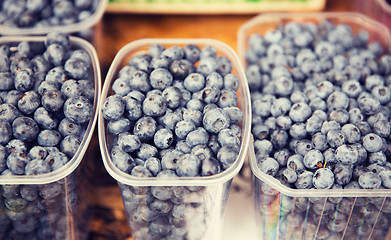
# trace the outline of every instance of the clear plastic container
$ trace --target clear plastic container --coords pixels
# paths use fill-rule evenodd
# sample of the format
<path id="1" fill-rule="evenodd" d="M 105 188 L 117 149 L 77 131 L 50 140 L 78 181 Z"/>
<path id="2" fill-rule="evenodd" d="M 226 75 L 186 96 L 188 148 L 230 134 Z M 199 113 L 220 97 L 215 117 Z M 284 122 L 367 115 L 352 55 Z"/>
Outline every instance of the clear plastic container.
<path id="1" fill-rule="evenodd" d="M 371 1 L 361 0 L 357 0 L 359 1 L 354 1 L 354 3 L 352 3 L 352 9 L 357 12 L 362 13 L 382 23 L 390 28 L 391 28 L 391 2 L 388 0 L 375 0 Z"/>
<path id="2" fill-rule="evenodd" d="M 55 171 L 46 174 L 30 176 L 22 175 L 0 176 L 0 187 L 2 195 L 0 197 L 0 239 L 67 239 L 78 240 L 87 239 L 89 222 L 92 209 L 89 203 L 92 196 L 90 183 L 86 180 L 86 169 L 83 160 L 93 134 L 97 119 L 101 85 L 100 67 L 97 55 L 93 46 L 85 40 L 75 37 L 70 37 L 72 47 L 85 50 L 89 54 L 91 61 L 90 80 L 94 86 L 94 100 L 93 107 L 94 113 L 91 117 L 79 148 L 75 154 L 66 165 Z M 0 44 L 17 44 L 22 41 L 35 42 L 44 42 L 45 37 L 37 36 L 9 36 L 0 38 Z"/>
<path id="3" fill-rule="evenodd" d="M 104 0 L 98 0 L 95 12 L 85 20 L 65 25 L 48 26 L 36 27 L 27 27 L 23 28 L 19 27 L 10 27 L 0 23 L 0 34 L 5 36 L 10 35 L 45 35 L 50 32 L 60 31 L 65 33 L 78 34 L 78 36 L 83 38 L 88 39 L 93 36 L 93 28 L 101 19 L 105 11 L 106 7 L 108 1 Z"/>
<path id="4" fill-rule="evenodd" d="M 391 229 L 391 189 L 345 189 L 341 190 L 335 189 L 294 189 L 281 184 L 279 180 L 262 172 L 259 168 L 254 150 L 253 140 L 250 140 L 249 151 L 249 161 L 255 180 L 254 184 L 256 215 L 256 222 L 259 230 L 258 235 L 260 239 L 390 239 Z M 360 30 L 365 29 L 370 33 L 370 41 L 377 40 L 383 45 L 385 49 L 391 50 L 391 34 L 385 26 L 360 14 L 354 13 L 316 13 L 282 14 L 276 13 L 259 15 L 242 25 L 238 32 L 238 41 L 239 57 L 246 68 L 245 52 L 248 47 L 247 42 L 252 33 L 264 34 L 269 30 L 274 29 L 279 25 L 292 21 L 317 23 L 322 20 L 327 19 L 335 23 L 349 24 L 356 33 Z"/>
<path id="5" fill-rule="evenodd" d="M 219 41 L 208 39 L 143 39 L 129 43 L 118 52 L 111 65 L 104 83 L 101 102 L 112 94 L 111 86 L 121 68 L 128 64 L 129 59 L 134 55 L 147 53 L 149 47 L 153 44 L 159 43 L 166 47 L 175 46 L 182 47 L 187 44 L 195 44 L 201 48 L 205 46 L 212 46 L 216 48 L 218 56 L 222 55 L 228 57 L 232 63 L 232 73 L 236 75 L 241 83 L 237 91 L 238 99 L 238 107 L 243 111 L 243 118 L 240 124 L 242 132 L 241 147 L 237 159 L 231 167 L 218 174 L 206 177 L 158 178 L 154 177 L 146 178 L 135 177 L 121 171 L 112 164 L 110 155 L 112 138 L 107 131 L 107 122 L 100 113 L 98 124 L 99 141 L 104 164 L 107 171 L 118 182 L 133 238 L 137 240 L 142 239 L 153 239 L 148 227 L 148 221 L 154 220 L 158 217 L 159 221 L 151 225 L 156 226 L 161 226 L 168 231 L 187 234 L 188 239 L 220 239 L 225 206 L 231 182 L 242 166 L 247 154 L 247 147 L 249 139 L 251 109 L 249 99 L 249 92 L 243 70 L 235 52 L 227 45 Z M 177 208 L 177 214 L 186 213 L 180 218 L 174 219 L 170 211 L 166 213 L 159 213 L 149 209 L 148 205 L 151 201 L 151 191 L 160 191 L 168 194 L 165 202 L 173 208 Z M 180 224 L 180 219 L 185 220 L 185 224 Z"/>

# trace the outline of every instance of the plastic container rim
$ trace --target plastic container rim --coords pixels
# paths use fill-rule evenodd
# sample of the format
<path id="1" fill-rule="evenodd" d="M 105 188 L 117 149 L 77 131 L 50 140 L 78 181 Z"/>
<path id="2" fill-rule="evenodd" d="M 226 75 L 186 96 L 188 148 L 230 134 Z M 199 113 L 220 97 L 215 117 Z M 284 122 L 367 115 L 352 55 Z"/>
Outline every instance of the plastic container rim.
<path id="1" fill-rule="evenodd" d="M 391 35 L 389 30 L 386 26 L 359 13 L 343 12 L 324 12 L 320 13 L 268 13 L 257 15 L 241 26 L 238 31 L 238 52 L 244 67 L 245 65 L 245 51 L 247 32 L 251 28 L 264 23 L 271 22 L 280 23 L 282 18 L 287 20 L 302 19 L 308 19 L 310 18 L 315 20 L 330 19 L 337 19 L 354 21 L 361 24 L 364 29 L 368 29 L 369 26 L 374 27 L 377 31 L 382 33 L 388 44 L 388 51 L 391 47 Z M 253 136 L 251 135 L 248 154 L 251 169 L 255 177 L 281 193 L 293 197 L 387 197 L 391 196 L 391 189 L 320 189 L 296 189 L 290 188 L 282 184 L 278 180 L 271 176 L 261 172 L 257 164 L 253 143 Z"/>
<path id="2" fill-rule="evenodd" d="M 233 178 L 237 174 L 241 168 L 247 155 L 247 147 L 249 142 L 251 118 L 251 108 L 250 95 L 244 71 L 236 53 L 230 46 L 218 40 L 203 38 L 146 38 L 133 41 L 127 44 L 118 51 L 107 73 L 103 87 L 100 102 L 103 103 L 107 96 L 111 84 L 111 80 L 116 77 L 117 69 L 124 58 L 128 54 L 132 51 L 157 43 L 165 45 L 183 45 L 187 44 L 206 45 L 212 45 L 229 57 L 236 70 L 240 83 L 240 88 L 243 94 L 244 108 L 242 111 L 247 114 L 243 114 L 243 130 L 241 146 L 237 159 L 232 166 L 220 173 L 212 176 L 196 177 L 160 178 L 153 177 L 145 178 L 135 177 L 123 172 L 114 166 L 111 160 L 108 148 L 106 142 L 106 135 L 103 116 L 99 108 L 98 125 L 99 144 L 101 151 L 103 163 L 108 173 L 116 180 L 124 184 L 138 186 L 204 186 L 218 184 L 226 182 Z"/>
<path id="3" fill-rule="evenodd" d="M 389 14 L 391 14 L 391 4 L 387 3 L 386 0 L 376 0 L 383 10 Z"/>
<path id="4" fill-rule="evenodd" d="M 41 27 L 18 28 L 16 27 L 8 27 L 0 24 L 0 35 L 44 35 L 50 32 L 60 31 L 66 33 L 73 33 L 82 31 L 88 29 L 93 26 L 97 24 L 102 17 L 105 11 L 107 4 L 108 0 L 100 0 L 96 10 L 92 15 L 83 21 L 71 24 L 55 26 Z"/>
<path id="5" fill-rule="evenodd" d="M 71 44 L 81 48 L 86 51 L 87 51 L 91 59 L 91 65 L 94 76 L 93 80 L 95 88 L 94 95 L 94 103 L 93 105 L 94 113 L 91 117 L 86 131 L 82 140 L 79 148 L 73 157 L 69 161 L 69 162 L 59 169 L 46 174 L 30 176 L 22 175 L 0 176 L 0 184 L 24 184 L 28 185 L 35 184 L 44 184 L 57 181 L 66 177 L 74 171 L 79 165 L 88 147 L 94 131 L 97 120 L 101 89 L 101 84 L 100 65 L 95 48 L 87 41 L 78 37 L 70 36 Z M 25 41 L 36 42 L 44 42 L 45 38 L 44 36 L 7 36 L 3 37 L 0 37 L 0 44 Z"/>

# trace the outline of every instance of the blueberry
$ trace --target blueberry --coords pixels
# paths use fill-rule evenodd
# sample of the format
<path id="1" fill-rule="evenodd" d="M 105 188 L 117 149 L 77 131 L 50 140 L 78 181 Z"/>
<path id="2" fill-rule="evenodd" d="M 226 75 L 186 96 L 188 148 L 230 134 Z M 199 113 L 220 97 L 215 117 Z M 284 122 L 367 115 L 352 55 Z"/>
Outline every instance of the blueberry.
<path id="1" fill-rule="evenodd" d="M 209 135 L 207 131 L 203 128 L 199 127 L 192 131 L 187 134 L 186 138 L 186 142 L 189 147 L 193 147 L 200 144 L 204 144 L 208 143 L 209 139 Z"/>
<path id="2" fill-rule="evenodd" d="M 187 135 L 189 133 L 194 130 L 195 130 L 196 126 L 195 125 L 192 121 L 185 120 L 181 120 L 183 121 L 178 122 L 175 127 L 175 133 L 177 137 L 181 138 L 185 138 Z"/>
<path id="3" fill-rule="evenodd" d="M 233 130 L 229 129 L 222 129 L 218 134 L 218 141 L 220 145 L 220 146 L 231 145 L 235 145 L 240 146 L 240 139 L 239 137 Z"/>
<path id="4" fill-rule="evenodd" d="M 325 134 L 318 132 L 319 133 L 315 133 L 312 137 L 312 141 L 314 148 L 315 149 L 323 152 L 324 151 L 327 149 L 328 149 L 327 140 L 327 136 Z"/>
<path id="5" fill-rule="evenodd" d="M 308 169 L 313 169 L 322 168 L 324 163 L 324 158 L 322 152 L 318 151 L 320 150 L 312 149 L 314 150 L 310 150 L 304 155 L 303 162 L 304 166 Z"/>
<path id="6" fill-rule="evenodd" d="M 30 142 L 34 140 L 37 136 L 39 132 L 39 128 L 37 123 L 31 118 L 27 117 L 18 117 L 12 122 L 12 126 L 13 132 L 14 137 L 20 140 Z"/>
<path id="7" fill-rule="evenodd" d="M 181 48 L 177 46 L 171 46 L 161 52 L 161 56 L 165 56 L 169 58 L 173 61 L 175 60 L 179 60 L 183 58 L 185 54 L 184 50 Z"/>
<path id="8" fill-rule="evenodd" d="M 67 135 L 69 136 L 65 136 L 60 143 L 60 151 L 64 153 L 67 157 L 71 159 L 76 153 L 79 148 L 81 144 L 81 140 L 80 140 L 79 136 L 75 135 Z"/>
<path id="9" fill-rule="evenodd" d="M 67 99 L 64 104 L 64 116 L 74 122 L 81 124 L 86 122 L 89 121 L 93 113 L 93 106 L 89 99 L 83 96 L 80 96 L 76 97 L 72 97 Z"/>
<path id="10" fill-rule="evenodd" d="M 361 93 L 357 99 L 357 100 L 359 107 L 363 112 L 364 113 L 368 115 L 372 115 L 378 113 L 380 110 L 381 106 L 380 101 L 368 93 Z"/>
<path id="11" fill-rule="evenodd" d="M 45 147 L 39 146 L 38 145 L 33 147 L 29 150 L 29 151 L 27 155 L 31 160 L 36 159 L 45 159 L 48 154 L 48 152 Z"/>
<path id="12" fill-rule="evenodd" d="M 201 57 L 197 67 L 197 72 L 203 75 L 203 76 L 207 76 L 209 74 L 213 72 L 220 71 L 219 73 L 221 74 L 222 73 L 221 70 L 217 70 L 219 69 L 219 64 L 218 60 L 214 57 L 210 57 Z"/>
<path id="13" fill-rule="evenodd" d="M 374 152 L 369 154 L 368 159 L 368 163 L 370 164 L 374 164 L 385 165 L 387 161 L 387 157 L 386 156 L 383 152 L 379 151 L 380 152 Z"/>
<path id="14" fill-rule="evenodd" d="M 81 96 L 82 92 L 81 86 L 80 86 L 78 81 L 76 80 L 71 79 L 66 81 L 62 84 L 60 91 L 68 98 L 71 97 Z"/>
<path id="15" fill-rule="evenodd" d="M 383 138 L 387 138 L 390 134 L 390 122 L 389 124 L 388 120 L 377 120 L 373 125 L 373 127 L 374 133 L 378 135 Z"/>
<path id="16" fill-rule="evenodd" d="M 157 125 L 156 121 L 151 117 L 147 116 L 143 116 L 145 117 L 142 117 L 135 123 L 133 131 L 134 135 L 138 136 L 140 140 L 144 142 L 152 139 L 156 131 Z"/>
<path id="17" fill-rule="evenodd" d="M 173 86 L 169 86 L 164 89 L 162 93 L 167 102 L 167 106 L 172 109 L 177 108 L 179 105 L 182 98 L 182 93 L 179 88 Z"/>
<path id="18" fill-rule="evenodd" d="M 115 120 L 120 118 L 123 114 L 125 110 L 125 104 L 123 99 L 122 96 L 116 94 L 110 96 L 106 98 L 101 107 L 102 111 L 103 117 L 108 120 Z"/>
<path id="19" fill-rule="evenodd" d="M 228 114 L 227 113 L 227 112 L 220 108 L 216 108 L 209 111 L 204 114 L 203 119 L 203 125 L 205 129 L 209 132 L 213 133 L 217 133 L 222 130 L 229 127 L 230 123 L 230 119 Z"/>
<path id="20" fill-rule="evenodd" d="M 183 109 L 183 111 L 181 110 L 179 111 L 183 112 L 183 120 L 190 121 L 192 121 L 193 122 L 196 127 L 197 125 L 197 127 L 202 125 L 203 117 L 203 113 L 202 115 L 201 111 L 194 109 Z"/>
<path id="21" fill-rule="evenodd" d="M 19 175 L 25 174 L 25 167 L 26 165 L 29 161 L 26 154 L 25 153 L 15 152 L 11 152 L 8 156 L 6 162 L 8 169 L 9 169 L 13 172 L 12 173 Z"/>
<path id="22" fill-rule="evenodd" d="M 44 94 L 41 99 L 41 103 L 42 105 L 47 111 L 52 112 L 56 112 L 60 111 L 63 107 L 65 100 L 66 100 L 64 95 L 59 91 L 57 90 L 52 90 L 54 91 L 49 91 Z"/>
<path id="23" fill-rule="evenodd" d="M 231 89 L 235 91 L 238 90 L 240 84 L 239 80 L 237 76 L 231 73 L 229 73 L 224 76 L 224 88 L 227 89 Z"/>
<path id="24" fill-rule="evenodd" d="M 370 152 L 377 152 L 381 150 L 382 146 L 382 140 L 380 136 L 376 134 L 372 133 L 369 133 L 364 136 L 362 140 L 362 144 L 367 151 Z"/>
<path id="25" fill-rule="evenodd" d="M 381 186 L 382 180 L 378 174 L 371 172 L 365 172 L 359 177 L 358 182 L 360 186 L 361 187 L 365 189 L 377 189 Z"/>
<path id="26" fill-rule="evenodd" d="M 190 61 L 185 59 L 179 59 L 181 60 L 176 60 L 172 61 L 169 67 L 169 70 L 172 74 L 173 78 L 176 79 L 182 80 L 186 77 L 191 73 L 194 72 L 194 67 Z"/>
<path id="27" fill-rule="evenodd" d="M 66 52 L 65 48 L 61 45 L 57 43 L 51 43 L 47 48 L 44 54 L 44 55 L 49 62 L 55 66 L 61 66 L 63 65 L 66 58 Z"/>
<path id="28" fill-rule="evenodd" d="M 158 119 L 160 123 L 161 124 L 166 128 L 170 130 L 174 131 L 176 126 L 178 122 L 182 121 L 182 115 L 178 112 L 167 111 L 166 114 Z"/>
<path id="29" fill-rule="evenodd" d="M 60 142 L 62 138 L 61 134 L 58 131 L 54 130 L 43 130 L 38 134 L 37 139 L 37 141 L 40 146 L 48 147 L 52 147 L 58 145 Z"/>
<path id="30" fill-rule="evenodd" d="M 120 118 L 116 120 L 112 120 L 108 122 L 107 127 L 108 132 L 112 134 L 117 135 L 120 133 L 129 131 L 132 125 L 131 124 L 130 120 L 124 117 L 120 117 Z"/>
<path id="31" fill-rule="evenodd" d="M 383 186 L 386 188 L 391 188 L 391 170 L 385 170 L 381 172 L 380 171 L 379 175 L 381 179 L 382 185 Z"/>
<path id="32" fill-rule="evenodd" d="M 303 122 L 307 120 L 310 116 L 312 112 L 310 107 L 306 103 L 302 102 L 298 102 L 298 103 L 293 104 L 292 107 L 289 112 L 289 117 L 295 122 Z"/>
<path id="33" fill-rule="evenodd" d="M 15 75 L 14 84 L 15 84 L 15 88 L 20 91 L 27 91 L 32 89 L 34 85 L 34 77 L 33 72 L 31 69 L 25 68 L 27 69 L 22 69 L 17 71 Z"/>
<path id="34" fill-rule="evenodd" d="M 356 80 L 346 80 L 348 81 L 344 81 L 342 85 L 342 91 L 348 95 L 349 97 L 353 97 L 355 98 L 361 93 L 362 89 L 362 87 L 360 83 Z"/>
<path id="35" fill-rule="evenodd" d="M 124 96 L 130 92 L 132 88 L 132 86 L 130 86 L 130 83 L 132 83 L 132 81 L 128 81 L 130 80 L 124 77 L 120 77 L 113 82 L 112 87 L 113 92 L 118 95 L 123 96 Z"/>
<path id="36" fill-rule="evenodd" d="M 360 129 L 355 126 L 356 125 L 350 124 L 344 124 L 341 129 L 343 133 L 344 133 L 346 137 L 346 141 L 349 143 L 355 143 L 359 141 L 360 141 L 361 137 Z"/>
<path id="37" fill-rule="evenodd" d="M 259 66 L 255 64 L 252 64 L 246 68 L 246 76 L 248 83 L 249 87 L 252 89 L 260 89 L 262 85 L 262 76 L 261 71 Z"/>
<path id="38" fill-rule="evenodd" d="M 28 175 L 39 175 L 47 173 L 49 173 L 51 170 L 48 164 L 44 160 L 40 159 L 35 159 L 28 162 L 25 167 L 25 174 Z"/>
<path id="39" fill-rule="evenodd" d="M 302 139 L 307 135 L 306 124 L 304 123 L 297 123 L 292 125 L 289 131 L 291 137 L 295 138 L 296 139 Z"/>
<path id="40" fill-rule="evenodd" d="M 169 150 L 169 151 L 165 153 L 161 160 L 162 170 L 176 170 L 176 168 L 179 157 L 183 155 L 183 153 L 179 151 L 175 150 Z"/>
<path id="41" fill-rule="evenodd" d="M 284 130 L 283 130 L 277 129 L 279 130 L 274 130 L 270 135 L 270 139 L 273 145 L 276 149 L 282 148 L 287 145 L 288 141 L 288 133 Z"/>
<path id="42" fill-rule="evenodd" d="M 135 151 L 140 148 L 141 144 L 141 142 L 138 136 L 136 135 L 134 135 L 128 132 L 123 132 L 125 133 L 120 133 L 118 136 L 118 145 L 126 152 L 130 153 Z"/>
<path id="43" fill-rule="evenodd" d="M 205 86 L 205 77 L 202 75 L 198 73 L 190 73 L 184 80 L 184 86 L 188 91 L 192 92 L 196 92 L 202 90 Z"/>
<path id="44" fill-rule="evenodd" d="M 198 61 L 200 57 L 201 53 L 201 51 L 197 45 L 193 44 L 188 44 L 183 47 L 183 48 L 185 55 L 184 54 L 185 59 L 186 59 L 192 63 L 194 63 Z M 204 52 L 203 56 L 205 54 Z"/>
<path id="45" fill-rule="evenodd" d="M 8 154 L 10 154 L 14 152 L 17 153 L 21 153 L 26 154 L 27 152 L 27 147 L 24 141 L 17 139 L 12 139 L 7 143 L 5 147 L 6 147 Z"/>
<path id="46" fill-rule="evenodd" d="M 0 76 L 2 80 L 2 82 L 0 84 L 0 90 L 4 90 L 8 91 L 13 89 L 14 87 L 14 81 L 12 77 L 10 72 L 0 72 Z M 7 65 L 8 67 L 8 64 Z"/>
<path id="47" fill-rule="evenodd" d="M 339 91 L 334 91 L 336 92 L 331 93 L 327 99 L 327 102 L 328 110 L 333 111 L 331 110 L 347 109 L 349 103 L 349 99 L 347 95 L 343 92 Z"/>
<path id="48" fill-rule="evenodd" d="M 154 140 L 155 146 L 156 146 L 161 149 L 166 149 L 169 147 L 170 147 L 174 140 L 173 135 L 173 134 L 170 129 L 165 128 L 164 128 L 157 130 L 154 136 Z"/>
<path id="49" fill-rule="evenodd" d="M 191 154 L 184 154 L 177 160 L 176 169 L 176 173 L 181 177 L 194 177 L 199 175 L 200 173 L 201 166 L 201 162 L 199 158 L 195 155 Z"/>
<path id="50" fill-rule="evenodd" d="M 224 170 L 230 167 L 236 160 L 239 153 L 239 149 L 234 145 L 225 145 L 218 150 L 217 155 L 217 159 L 221 164 L 222 169 Z"/>
<path id="51" fill-rule="evenodd" d="M 277 117 L 286 114 L 291 108 L 291 102 L 286 98 L 278 98 L 272 103 L 271 107 L 270 112 L 272 116 Z"/>
<path id="52" fill-rule="evenodd" d="M 333 171 L 335 179 L 335 182 L 340 185 L 344 185 L 343 186 L 347 184 L 351 181 L 353 172 L 353 165 L 349 164 L 345 164 L 341 162 L 340 162 L 336 164 L 334 169 Z"/>
<path id="53" fill-rule="evenodd" d="M 372 129 L 368 122 L 364 121 L 360 121 L 355 123 L 355 126 L 359 128 L 361 135 L 362 136 L 366 136 L 364 135 L 368 134 L 372 132 Z"/>
<path id="54" fill-rule="evenodd" d="M 124 96 L 122 100 L 123 100 L 124 106 L 124 116 L 128 119 L 132 121 L 138 120 L 142 115 L 142 107 L 141 102 L 140 102 L 129 96 Z"/>
<path id="55" fill-rule="evenodd" d="M 6 121 L 2 120 L 1 122 L 0 120 L 0 144 L 3 145 L 7 144 L 11 139 L 12 137 L 13 131 L 11 127 L 11 124 Z"/>
<path id="56" fill-rule="evenodd" d="M 70 56 L 70 58 L 78 58 L 84 60 L 89 66 L 91 63 L 91 59 L 88 52 L 86 50 L 80 49 L 77 49 L 73 50 Z"/>
<path id="57" fill-rule="evenodd" d="M 237 126 L 232 124 L 237 124 L 242 121 L 243 117 L 243 113 L 241 109 L 238 107 L 234 106 L 232 107 L 226 107 L 222 110 L 225 110 L 229 116 L 230 120 L 231 126 Z"/>
<path id="58" fill-rule="evenodd" d="M 26 91 L 21 97 L 18 102 L 18 108 L 23 114 L 28 115 L 32 113 L 40 106 L 41 100 L 40 96 L 34 91 Z"/>
<path id="59" fill-rule="evenodd" d="M 166 69 L 162 68 L 158 68 L 158 69 L 153 70 L 150 74 L 149 78 L 151 86 L 156 89 L 163 90 L 172 84 L 173 78 L 172 74 Z"/>
<path id="60" fill-rule="evenodd" d="M 162 116 L 166 110 L 167 108 L 167 102 L 163 96 L 156 94 L 152 94 L 148 96 L 147 96 L 143 102 L 142 105 L 142 109 L 144 114 L 148 116 L 155 117 Z"/>
<path id="61" fill-rule="evenodd" d="M 221 171 L 221 167 L 219 162 L 214 158 L 209 158 L 202 161 L 201 172 L 201 176 L 209 176 L 214 175 L 220 172 Z"/>
<path id="62" fill-rule="evenodd" d="M 279 170 L 279 166 L 278 162 L 274 159 L 270 157 L 267 157 L 263 159 L 258 163 L 258 165 L 261 171 L 268 175 L 275 176 L 278 170 Z"/>
<path id="63" fill-rule="evenodd" d="M 69 76 L 74 79 L 78 80 L 83 79 L 87 79 L 89 75 L 89 64 L 82 59 L 78 58 L 69 58 L 69 59 L 65 61 L 64 68 L 64 69 L 68 76 Z"/>
<path id="64" fill-rule="evenodd" d="M 82 130 L 82 126 L 80 124 L 72 122 L 71 120 L 67 118 L 63 118 L 58 125 L 58 130 L 64 137 L 68 135 L 72 135 L 72 134 L 76 135 L 80 134 Z M 39 125 L 39 122 L 38 123 Z"/>
<path id="65" fill-rule="evenodd" d="M 334 183 L 334 175 L 332 171 L 330 169 L 326 168 L 321 168 L 317 170 L 316 171 L 313 175 L 313 186 L 318 189 L 329 189 Z"/>
<path id="66" fill-rule="evenodd" d="M 307 119 L 306 126 L 306 130 L 310 135 L 314 135 L 315 133 L 320 132 L 322 127 L 322 123 L 323 123 L 321 118 L 317 116 L 311 116 L 311 117 Z"/>
<path id="67" fill-rule="evenodd" d="M 45 81 L 46 81 L 49 83 L 56 84 L 54 85 L 58 86 L 64 83 L 67 79 L 66 73 L 63 67 L 62 66 L 58 66 L 53 68 L 48 71 L 45 77 Z M 55 90 L 60 90 L 59 88 Z"/>
<path id="68" fill-rule="evenodd" d="M 298 174 L 298 178 L 297 180 L 294 184 L 297 189 L 310 189 L 312 186 L 313 188 L 313 179 L 314 173 L 310 172 L 311 171 L 304 170 L 302 173 Z"/>
<path id="69" fill-rule="evenodd" d="M 149 53 L 152 57 L 156 57 L 160 55 L 163 50 L 164 52 L 165 48 L 162 44 L 155 43 L 157 44 L 153 44 L 149 47 L 148 51 Z"/>
<path id="70" fill-rule="evenodd" d="M 204 103 L 200 100 L 196 98 L 193 97 L 193 98 L 188 101 L 186 105 L 186 108 L 190 110 L 194 110 L 203 111 Z"/>
<path id="71" fill-rule="evenodd" d="M 145 162 L 145 167 L 155 176 L 162 170 L 162 166 L 160 161 L 159 159 L 155 157 L 150 157 L 152 158 L 148 158 Z M 153 208 L 152 204 L 151 207 Z"/>
<path id="72" fill-rule="evenodd" d="M 217 72 L 213 72 L 209 74 L 208 74 L 205 79 L 205 85 L 210 87 L 213 86 L 219 89 L 221 89 L 224 87 L 225 81 L 225 75 L 224 77 L 222 76 Z M 236 75 L 230 74 L 229 74 L 230 76 L 227 76 L 227 79 L 236 77 L 234 76 Z M 224 88 L 228 88 L 230 87 L 226 87 Z M 230 77 L 231 75 L 233 76 L 231 77 Z M 234 80 L 229 80 L 232 81 Z M 227 84 L 228 86 L 228 81 Z"/>
<path id="73" fill-rule="evenodd" d="M 114 165 L 123 172 L 130 173 L 133 168 L 135 165 L 133 158 L 130 155 L 130 154 L 122 150 L 122 148 L 118 146 L 113 146 L 113 148 L 111 150 L 111 159 Z"/>
<path id="74" fill-rule="evenodd" d="M 145 98 L 145 95 L 139 91 L 135 90 L 134 90 L 130 92 L 125 96 L 127 96 L 139 102 L 143 102 Z"/>
<path id="75" fill-rule="evenodd" d="M 256 140 L 254 143 L 254 147 L 255 153 L 257 158 L 262 158 L 267 157 L 271 154 L 273 149 L 273 145 L 272 142 L 266 139 L 262 139 L 264 140 Z"/>
<path id="76" fill-rule="evenodd" d="M 229 107 L 234 107 L 236 106 L 238 101 L 236 93 L 234 90 L 226 89 L 222 89 L 220 92 L 220 96 L 217 102 L 217 105 L 222 108 Z"/>
<path id="77" fill-rule="evenodd" d="M 336 160 L 345 164 L 354 164 L 358 161 L 358 157 L 359 158 L 357 149 L 349 145 L 343 144 L 336 149 L 335 154 L 335 158 L 338 159 Z"/>
<path id="78" fill-rule="evenodd" d="M 294 170 L 287 168 L 283 168 L 285 169 L 280 169 L 281 179 L 280 177 L 280 182 L 282 182 L 284 184 L 290 184 L 296 182 L 297 178 L 297 174 Z M 279 174 L 278 172 L 277 175 Z"/>
<path id="79" fill-rule="evenodd" d="M 294 82 L 293 84 L 293 79 L 290 77 L 285 76 L 281 76 L 275 79 L 274 80 L 275 90 L 277 95 L 282 96 L 287 96 L 291 94 L 293 90 Z"/>
<path id="80" fill-rule="evenodd" d="M 232 69 L 232 64 L 228 57 L 224 56 L 218 56 L 217 58 L 217 62 L 218 66 L 216 70 L 219 73 L 223 76 L 225 76 L 230 73 L 231 73 Z"/>
<path id="81" fill-rule="evenodd" d="M 326 137 L 327 135 L 327 141 L 330 147 L 335 148 L 336 148 L 342 145 L 346 142 L 346 138 L 345 134 L 342 130 L 338 129 L 332 129 L 328 131 Z"/>

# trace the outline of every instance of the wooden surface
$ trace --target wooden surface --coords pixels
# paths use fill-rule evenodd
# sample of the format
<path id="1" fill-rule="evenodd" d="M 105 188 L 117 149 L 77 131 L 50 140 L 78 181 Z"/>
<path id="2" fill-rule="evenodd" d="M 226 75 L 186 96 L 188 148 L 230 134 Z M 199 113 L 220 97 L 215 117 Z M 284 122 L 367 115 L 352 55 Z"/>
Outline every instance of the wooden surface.
<path id="1" fill-rule="evenodd" d="M 239 27 L 256 15 L 153 15 L 131 14 L 110 14 L 106 13 L 96 29 L 96 40 L 94 44 L 97 50 L 101 65 L 103 82 L 110 65 L 116 53 L 126 44 L 132 41 L 143 38 L 211 38 L 222 41 L 230 45 L 233 49 L 237 50 L 237 31 Z M 101 161 L 98 144 L 97 133 L 93 138 L 91 146 L 88 152 L 88 163 L 93 171 L 90 177 L 96 186 L 95 210 L 89 240 L 117 240 L 132 239 L 123 208 L 121 197 L 116 183 L 106 172 Z M 324 11 L 349 11 L 353 9 L 354 0 L 328 0 Z"/>

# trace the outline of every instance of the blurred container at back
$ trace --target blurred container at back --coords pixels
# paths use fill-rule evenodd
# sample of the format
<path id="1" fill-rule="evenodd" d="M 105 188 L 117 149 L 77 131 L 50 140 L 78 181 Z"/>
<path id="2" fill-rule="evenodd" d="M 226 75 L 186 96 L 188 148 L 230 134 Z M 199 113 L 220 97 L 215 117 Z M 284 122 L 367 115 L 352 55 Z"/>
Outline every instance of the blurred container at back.
<path id="1" fill-rule="evenodd" d="M 46 35 L 47 33 L 59 31 L 66 33 L 70 33 L 90 41 L 94 39 L 94 26 L 98 24 L 102 17 L 106 7 L 107 1 L 103 0 L 64 0 L 60 1 L 52 0 L 38 0 L 34 1 L 28 0 L 5 0 L 0 2 L 0 35 Z"/>

